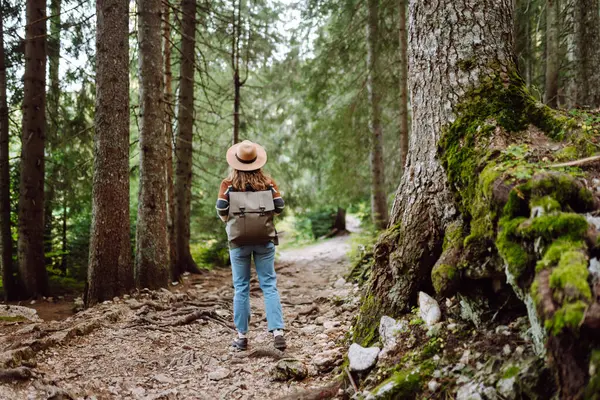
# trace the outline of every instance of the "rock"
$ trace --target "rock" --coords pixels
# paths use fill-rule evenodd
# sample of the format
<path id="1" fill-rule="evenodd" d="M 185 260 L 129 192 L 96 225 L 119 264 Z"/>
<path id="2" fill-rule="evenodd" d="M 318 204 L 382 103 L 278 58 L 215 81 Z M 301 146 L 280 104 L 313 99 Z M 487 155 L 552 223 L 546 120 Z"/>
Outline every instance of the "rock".
<path id="1" fill-rule="evenodd" d="M 387 316 L 382 316 L 380 320 L 379 329 L 379 334 L 383 344 L 384 350 L 392 348 L 397 344 L 397 337 L 400 333 L 405 332 L 409 329 L 405 320 L 399 321 L 399 322 L 392 318 Z"/>
<path id="2" fill-rule="evenodd" d="M 488 308 L 487 305 L 483 299 L 474 299 L 459 295 L 460 301 L 459 300 L 460 308 L 460 314 L 461 318 L 467 321 L 471 321 L 477 329 L 481 326 L 482 320 L 482 316 L 486 309 Z"/>
<path id="3" fill-rule="evenodd" d="M 16 320 L 20 319 L 27 320 L 34 322 L 39 322 L 41 320 L 38 315 L 36 310 L 32 308 L 22 306 L 10 305 L 2 305 L 0 308 L 0 318 L 5 317 L 6 320 L 14 319 Z"/>
<path id="4" fill-rule="evenodd" d="M 282 381 L 295 380 L 300 381 L 307 377 L 308 373 L 307 367 L 300 361 L 296 359 L 292 358 L 286 358 L 278 361 L 276 365 L 272 368 L 270 372 L 271 378 L 275 381 Z"/>
<path id="5" fill-rule="evenodd" d="M 228 377 L 230 375 L 230 371 L 227 369 L 223 368 L 219 368 L 214 371 L 209 373 L 208 376 L 209 380 L 219 381 L 224 379 Z"/>
<path id="6" fill-rule="evenodd" d="M 483 384 L 475 382 L 470 382 L 460 387 L 457 392 L 455 400 L 484 400 L 483 394 L 486 388 Z"/>
<path id="7" fill-rule="evenodd" d="M 322 316 L 320 316 L 316 318 L 315 321 L 316 324 L 321 325 L 325 322 L 325 318 Z"/>
<path id="8" fill-rule="evenodd" d="M 346 280 L 343 278 L 339 278 L 333 285 L 334 288 L 339 289 L 344 287 L 346 283 Z"/>
<path id="9" fill-rule="evenodd" d="M 515 400 L 517 395 L 517 387 L 516 376 L 508 378 L 499 380 L 496 386 L 497 391 L 500 396 L 504 399 L 509 400 Z"/>
<path id="10" fill-rule="evenodd" d="M 430 380 L 432 381 L 429 381 L 427 386 L 428 386 L 429 391 L 433 393 L 437 391 L 440 386 L 441 386 L 440 383 L 434 380 Z"/>
<path id="11" fill-rule="evenodd" d="M 227 318 L 230 314 L 229 311 L 222 309 L 216 309 L 215 312 L 217 315 L 223 318 Z"/>
<path id="12" fill-rule="evenodd" d="M 500 325 L 495 328 L 495 333 L 498 334 L 506 334 L 507 331 L 510 336 L 510 330 L 508 326 L 504 325 Z"/>
<path id="13" fill-rule="evenodd" d="M 323 352 L 316 354 L 313 358 L 311 362 L 320 372 L 330 371 L 337 363 L 341 359 L 341 355 L 338 349 L 334 349 L 332 350 L 327 350 Z"/>
<path id="14" fill-rule="evenodd" d="M 465 364 L 469 364 L 471 353 L 471 351 L 469 350 L 465 350 L 459 361 L 461 363 Z"/>
<path id="15" fill-rule="evenodd" d="M 300 329 L 301 332 L 307 334 L 314 334 L 323 330 L 322 328 L 316 325 L 306 325 Z"/>
<path id="16" fill-rule="evenodd" d="M 419 302 L 420 316 L 429 328 L 441 320 L 441 311 L 437 301 L 430 296 L 423 292 L 419 292 Z"/>
<path id="17" fill-rule="evenodd" d="M 426 334 L 429 337 L 436 337 L 440 335 L 443 325 L 444 324 L 437 322 L 439 323 L 433 324 L 435 325 L 430 326 Z"/>
<path id="18" fill-rule="evenodd" d="M 326 321 L 323 323 L 323 327 L 326 331 L 327 330 L 340 326 L 340 322 L 338 321 Z"/>
<path id="19" fill-rule="evenodd" d="M 512 352 L 511 348 L 509 344 L 506 344 L 503 348 L 502 352 L 504 356 L 509 356 Z"/>
<path id="20" fill-rule="evenodd" d="M 380 352 L 380 349 L 377 347 L 373 347 L 365 348 L 354 342 L 349 348 L 348 357 L 351 371 L 362 372 L 370 369 L 377 363 L 377 359 Z"/>
<path id="21" fill-rule="evenodd" d="M 171 378 L 168 376 L 164 374 L 157 374 L 152 378 L 158 382 L 168 384 L 172 384 L 176 382 Z"/>

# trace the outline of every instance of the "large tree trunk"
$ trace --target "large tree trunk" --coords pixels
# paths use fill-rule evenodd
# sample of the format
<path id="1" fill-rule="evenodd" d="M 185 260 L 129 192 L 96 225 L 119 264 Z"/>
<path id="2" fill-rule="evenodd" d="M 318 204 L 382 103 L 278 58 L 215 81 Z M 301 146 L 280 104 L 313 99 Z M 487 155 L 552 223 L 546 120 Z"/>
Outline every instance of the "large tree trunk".
<path id="1" fill-rule="evenodd" d="M 178 119 L 178 127 L 176 147 L 177 160 L 176 177 L 176 230 L 178 262 L 178 270 L 182 272 L 187 271 L 197 273 L 201 272 L 190 254 L 190 222 L 191 200 L 193 144 L 193 136 L 194 90 L 195 40 L 196 18 L 196 0 L 183 0 L 182 40 L 180 68 L 180 81 Z"/>
<path id="2" fill-rule="evenodd" d="M 61 10 L 61 0 L 50 0 L 50 33 L 48 39 L 48 70 L 49 88 L 47 96 L 47 111 L 48 119 L 46 145 L 46 157 L 50 158 L 55 150 L 58 143 L 58 130 L 60 114 L 59 112 L 60 100 L 60 83 L 59 78 L 60 56 Z M 53 249 L 53 210 L 56 192 L 57 170 L 57 164 L 50 164 L 46 171 L 46 175 L 45 184 L 46 188 L 45 197 L 45 220 L 44 241 L 45 253 L 50 253 Z M 51 263 L 52 259 L 50 257 L 45 263 Z"/>
<path id="3" fill-rule="evenodd" d="M 600 73 L 598 67 L 600 64 L 600 21 L 598 0 L 577 0 L 574 5 L 574 64 L 575 104 L 579 106 L 596 108 L 600 106 Z"/>
<path id="4" fill-rule="evenodd" d="M 35 297 L 46 294 L 48 289 L 48 281 L 44 261 L 44 153 L 46 126 L 46 86 L 46 0 L 28 0 L 26 7 L 26 29 L 23 115 L 22 143 L 19 208 L 19 236 L 18 241 L 19 273 L 25 296 Z"/>
<path id="5" fill-rule="evenodd" d="M 96 101 L 94 151 L 94 167 L 92 201 L 92 217 L 86 301 L 87 307 L 120 295 L 132 289 L 134 285 L 131 255 L 129 208 L 129 44 L 128 40 L 129 28 L 128 24 L 129 0 L 98 0 L 96 4 L 97 14 L 96 45 Z M 63 227 L 66 234 L 66 219 Z"/>
<path id="6" fill-rule="evenodd" d="M 371 206 L 372 218 L 375 226 L 382 229 L 387 225 L 388 219 L 388 214 L 384 180 L 383 145 L 383 131 L 381 121 L 381 81 L 379 63 L 380 42 L 379 35 L 379 0 L 368 0 L 368 17 L 366 30 L 367 34 L 367 67 L 368 71 L 367 84 L 370 114 L 369 127 L 371 138 L 370 161 L 372 182 L 371 183 Z"/>
<path id="7" fill-rule="evenodd" d="M 408 67 L 407 44 L 407 29 L 406 22 L 407 0 L 399 0 L 398 6 L 399 8 L 399 39 L 400 71 L 399 75 L 400 87 L 400 103 L 399 107 L 400 139 L 401 164 L 404 172 L 408 151 L 409 134 L 408 119 Z"/>
<path id="8" fill-rule="evenodd" d="M 175 197 L 174 193 L 173 142 L 174 137 L 173 132 L 173 126 L 174 110 L 173 103 L 174 99 L 172 81 L 171 52 L 171 10 L 172 6 L 169 0 L 166 0 L 163 4 L 163 42 L 164 64 L 164 74 L 165 122 L 167 166 L 166 170 L 167 178 L 167 218 L 169 242 L 169 254 L 171 278 L 174 281 L 178 281 L 182 271 L 179 271 L 177 264 L 177 244 L 175 226 Z"/>
<path id="9" fill-rule="evenodd" d="M 2 273 L 2 278 L 4 290 L 4 299 L 8 300 L 16 297 L 16 283 L 13 276 L 11 222 L 10 217 L 10 191 L 9 138 L 9 119 L 7 101 L 7 82 L 5 58 L 3 20 L 3 10 L 0 6 L 0 270 Z"/>
<path id="10" fill-rule="evenodd" d="M 545 80 L 544 103 L 551 107 L 556 108 L 558 104 L 559 70 L 560 63 L 559 42 L 559 12 L 560 8 L 557 0 L 546 0 L 546 61 Z"/>
<path id="11" fill-rule="evenodd" d="M 136 239 L 136 257 L 135 274 L 137 286 L 152 289 L 168 286 L 169 274 L 169 244 L 167 227 L 166 168 L 165 140 L 163 94 L 163 62 L 161 40 L 161 0 L 138 0 L 139 23 L 140 107 L 140 182 Z"/>
<path id="12" fill-rule="evenodd" d="M 562 399 L 577 399 L 597 391 L 600 318 L 600 284 L 589 282 L 588 259 L 598 251 L 599 231 L 585 216 L 600 208 L 600 202 L 584 184 L 565 172 L 543 170 L 545 151 L 537 141 L 531 141 L 532 134 L 543 132 L 549 140 L 563 135 L 566 127 L 579 124 L 554 115 L 550 108 L 535 103 L 517 72 L 512 52 L 512 0 L 442 0 L 433 4 L 411 0 L 410 53 L 413 126 L 408 163 L 395 199 L 390 227 L 380 238 L 374 250 L 374 265 L 355 331 L 355 339 L 367 342 L 374 337 L 382 313 L 396 314 L 409 309 L 419 290 L 435 289 L 439 295 L 463 294 L 483 297 L 491 303 L 499 297 L 492 289 L 491 280 L 501 284 L 498 290 L 522 300 L 527 308 L 535 343 L 545 345 L 558 379 Z M 527 147 L 537 156 L 514 158 L 504 151 L 513 144 Z M 515 168 L 515 159 L 530 172 Z M 486 293 L 484 281 L 489 280 L 490 288 Z M 455 21 L 452 25 L 443 25 L 441 21 Z M 474 295 L 473 288 L 481 289 Z"/>
<path id="13" fill-rule="evenodd" d="M 243 86 L 240 77 L 240 60 L 241 56 L 240 52 L 241 32 L 241 20 L 242 0 L 238 0 L 237 7 L 237 11 L 236 9 L 235 0 L 233 0 L 232 25 L 233 29 L 232 38 L 232 60 L 234 95 L 234 106 L 233 115 L 234 119 L 233 128 L 233 136 L 232 143 L 235 144 L 239 142 L 240 124 L 241 87 Z"/>

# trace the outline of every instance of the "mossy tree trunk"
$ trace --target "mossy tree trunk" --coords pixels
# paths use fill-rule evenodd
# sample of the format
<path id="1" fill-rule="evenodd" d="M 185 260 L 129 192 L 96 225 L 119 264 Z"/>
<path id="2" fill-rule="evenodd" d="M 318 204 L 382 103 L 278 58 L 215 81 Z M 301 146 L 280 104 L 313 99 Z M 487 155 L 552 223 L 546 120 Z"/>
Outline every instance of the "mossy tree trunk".
<path id="1" fill-rule="evenodd" d="M 98 0 L 96 4 L 96 101 L 94 147 L 94 167 L 92 197 L 92 216 L 87 287 L 84 299 L 87 307 L 123 294 L 133 289 L 134 279 L 131 256 L 129 206 L 129 40 L 128 0 Z M 66 235 L 66 214 L 63 214 L 63 235 Z M 62 210 L 66 211 L 67 206 L 65 197 Z"/>
<path id="2" fill-rule="evenodd" d="M 154 289 L 167 286 L 169 277 L 169 244 L 167 226 L 167 196 L 166 164 L 163 93 L 163 59 L 161 41 L 161 15 L 162 9 L 160 0 L 138 0 L 139 26 L 140 117 L 140 182 L 136 239 L 135 280 L 138 287 Z"/>
<path id="3" fill-rule="evenodd" d="M 598 232 L 581 213 L 599 209 L 600 201 L 566 170 L 551 171 L 543 153 L 538 155 L 531 139 L 537 134 L 540 142 L 573 134 L 577 123 L 534 101 L 517 72 L 513 50 L 512 0 L 442 0 L 433 4 L 412 0 L 410 4 L 409 51 L 413 125 L 406 171 L 396 194 L 389 228 L 379 239 L 374 251 L 374 265 L 355 331 L 355 340 L 368 342 L 374 337 L 380 317 L 383 313 L 396 314 L 407 310 L 414 304 L 418 291 L 435 289 L 439 295 L 451 295 L 457 292 L 469 296 L 473 287 L 489 287 L 476 294 L 491 299 L 497 297 L 493 290 L 494 285 L 484 286 L 482 282 L 500 282 L 499 290 L 522 300 L 527 307 L 532 328 L 539 331 L 539 343 L 547 349 L 561 389 L 561 398 L 576 399 L 594 391 L 599 382 L 600 354 L 597 350 L 600 324 L 600 285 L 591 286 L 587 266 L 588 257 L 598 252 Z"/>

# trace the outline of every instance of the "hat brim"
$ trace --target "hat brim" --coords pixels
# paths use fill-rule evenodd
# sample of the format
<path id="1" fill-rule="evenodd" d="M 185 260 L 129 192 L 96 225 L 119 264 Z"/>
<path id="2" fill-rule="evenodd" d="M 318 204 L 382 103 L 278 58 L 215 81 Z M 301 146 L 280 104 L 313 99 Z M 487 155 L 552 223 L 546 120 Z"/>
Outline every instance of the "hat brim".
<path id="1" fill-rule="evenodd" d="M 251 163 L 244 163 L 238 160 L 236 156 L 237 148 L 243 143 L 237 143 L 229 148 L 226 155 L 226 159 L 228 164 L 233 168 L 237 170 L 246 171 L 252 171 L 257 170 L 261 168 L 266 164 L 267 160 L 267 155 L 265 149 L 261 146 L 255 143 L 253 144 L 256 148 L 257 152 L 257 158 Z"/>

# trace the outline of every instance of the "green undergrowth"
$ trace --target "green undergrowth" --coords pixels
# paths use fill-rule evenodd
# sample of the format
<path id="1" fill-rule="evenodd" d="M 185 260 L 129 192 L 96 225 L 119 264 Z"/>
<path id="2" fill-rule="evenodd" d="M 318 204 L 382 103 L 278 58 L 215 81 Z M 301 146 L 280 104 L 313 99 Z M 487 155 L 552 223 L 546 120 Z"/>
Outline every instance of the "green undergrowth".
<path id="1" fill-rule="evenodd" d="M 369 279 L 373 264 L 374 259 L 373 258 L 374 247 L 377 239 L 378 231 L 373 229 L 369 229 L 353 235 L 350 240 L 350 250 L 348 255 L 350 260 L 351 265 L 350 269 L 345 278 L 349 281 L 357 283 L 361 286 Z"/>

